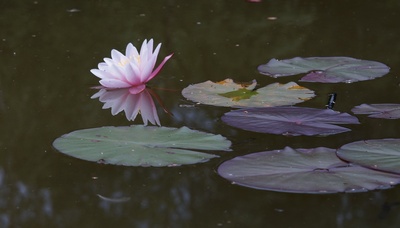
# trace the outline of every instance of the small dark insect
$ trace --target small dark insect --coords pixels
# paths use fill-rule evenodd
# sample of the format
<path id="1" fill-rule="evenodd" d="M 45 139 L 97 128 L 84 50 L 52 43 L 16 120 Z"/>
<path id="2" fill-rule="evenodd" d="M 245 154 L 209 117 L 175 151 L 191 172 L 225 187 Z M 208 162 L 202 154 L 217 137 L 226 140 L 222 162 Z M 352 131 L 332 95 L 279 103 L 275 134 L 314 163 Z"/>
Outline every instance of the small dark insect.
<path id="1" fill-rule="evenodd" d="M 333 109 L 336 99 L 337 94 L 336 93 L 333 93 L 329 94 L 328 104 L 326 105 L 327 107 L 327 109 Z"/>

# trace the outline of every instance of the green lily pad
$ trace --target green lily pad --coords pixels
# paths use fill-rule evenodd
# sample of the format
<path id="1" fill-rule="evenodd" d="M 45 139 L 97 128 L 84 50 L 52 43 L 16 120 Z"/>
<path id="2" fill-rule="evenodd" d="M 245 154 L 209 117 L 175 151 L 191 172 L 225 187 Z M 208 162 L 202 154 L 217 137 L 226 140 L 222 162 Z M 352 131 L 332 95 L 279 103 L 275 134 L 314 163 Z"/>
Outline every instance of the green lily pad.
<path id="1" fill-rule="evenodd" d="M 382 172 L 347 163 L 339 159 L 335 154 L 335 149 L 326 148 L 322 147 L 310 149 L 294 149 L 287 147 L 282 150 L 277 150 L 254 153 L 242 156 L 236 157 L 221 164 L 218 169 L 219 175 L 235 184 L 251 188 L 283 192 L 319 194 L 343 192 L 364 192 L 370 190 L 391 188 L 391 186 L 400 183 L 400 175 Z"/>
<path id="2" fill-rule="evenodd" d="M 131 125 L 133 126 L 117 127 L 111 126 L 73 131 L 58 138 L 53 142 L 53 146 L 62 153 L 81 159 L 98 163 L 131 166 L 177 166 L 185 164 L 192 164 L 205 162 L 212 158 L 218 157 L 217 155 L 194 151 L 192 150 L 220 151 L 218 150 L 229 151 L 231 142 L 220 135 L 216 135 L 193 130 L 186 127 L 179 128 L 157 127 L 153 127 L 138 125 Z"/>
<path id="3" fill-rule="evenodd" d="M 308 73 L 299 81 L 313 82 L 336 83 L 341 82 L 350 83 L 352 82 L 370 80 L 384 75 L 389 72 L 390 68 L 384 64 L 376 61 L 363 60 L 347 57 L 311 57 L 307 58 L 295 57 L 296 58 L 282 60 L 272 59 L 267 63 L 258 67 L 258 71 L 263 74 L 273 77 L 279 77 L 295 75 L 304 73 Z"/>
<path id="4" fill-rule="evenodd" d="M 393 139 L 390 138 L 386 139 L 381 139 L 358 141 L 354 142 L 344 145 L 338 149 L 337 154 L 338 157 L 346 161 L 370 168 L 378 170 L 400 174 L 400 139 Z"/>
<path id="5" fill-rule="evenodd" d="M 291 105 L 307 101 L 315 96 L 314 92 L 293 82 L 290 82 L 286 84 L 274 83 L 264 87 L 255 90 L 256 83 L 255 79 L 251 85 L 236 84 L 232 79 L 225 79 L 224 81 L 216 82 L 208 81 L 201 83 L 190 85 L 182 90 L 182 95 L 188 99 L 203 104 L 227 107 L 267 107 Z"/>

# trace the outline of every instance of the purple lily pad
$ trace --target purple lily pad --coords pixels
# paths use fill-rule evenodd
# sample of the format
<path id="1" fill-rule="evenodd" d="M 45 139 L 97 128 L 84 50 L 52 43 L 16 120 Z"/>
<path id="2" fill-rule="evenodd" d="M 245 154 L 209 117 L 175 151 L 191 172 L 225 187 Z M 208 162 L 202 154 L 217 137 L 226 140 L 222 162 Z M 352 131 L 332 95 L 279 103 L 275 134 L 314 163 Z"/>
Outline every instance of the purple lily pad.
<path id="1" fill-rule="evenodd" d="M 219 175 L 235 184 L 257 189 L 284 192 L 318 194 L 344 192 L 364 192 L 370 190 L 390 188 L 393 185 L 400 183 L 400 176 L 393 174 L 377 171 L 341 161 L 335 154 L 335 149 L 326 148 L 322 147 L 310 149 L 294 149 L 287 147 L 282 150 L 277 150 L 254 153 L 243 156 L 236 157 L 221 164 L 218 169 Z"/>
<path id="2" fill-rule="evenodd" d="M 389 72 L 390 68 L 384 64 L 376 61 L 363 60 L 347 57 L 311 57 L 307 58 L 295 57 L 296 58 L 282 60 L 272 59 L 267 63 L 258 67 L 258 71 L 263 74 L 274 77 L 279 77 L 295 75 L 304 73 L 308 73 L 299 81 L 312 82 L 336 83 L 341 82 L 351 83 L 352 82 L 370 80 L 384 75 Z"/>
<path id="3" fill-rule="evenodd" d="M 376 139 L 374 140 L 368 140 L 353 142 L 342 146 L 337 152 L 337 156 L 344 160 L 363 166 L 374 169 L 400 174 L 400 139 Z"/>
<path id="4" fill-rule="evenodd" d="M 346 113 L 342 113 L 328 109 L 321 109 L 297 107 L 268 107 L 266 108 L 254 108 L 234 110 L 227 113 L 222 117 L 222 120 L 229 125 L 245 130 L 264 133 L 278 134 L 293 136 L 305 135 L 309 136 L 314 135 L 330 135 L 350 131 L 350 129 L 333 124 L 360 124 L 357 118 Z"/>
<path id="5" fill-rule="evenodd" d="M 351 111 L 355 114 L 369 114 L 369 116 L 367 116 L 373 118 L 394 119 L 399 119 L 400 117 L 400 104 L 362 104 L 358 106 L 355 106 Z"/>

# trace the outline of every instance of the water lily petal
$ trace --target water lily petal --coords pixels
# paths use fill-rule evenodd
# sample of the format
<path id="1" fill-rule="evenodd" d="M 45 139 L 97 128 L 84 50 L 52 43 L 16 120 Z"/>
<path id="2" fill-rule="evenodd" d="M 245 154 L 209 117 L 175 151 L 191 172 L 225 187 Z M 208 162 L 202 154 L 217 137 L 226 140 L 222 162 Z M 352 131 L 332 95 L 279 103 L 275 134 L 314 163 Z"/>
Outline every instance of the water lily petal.
<path id="1" fill-rule="evenodd" d="M 148 79 L 147 81 L 151 80 L 153 78 L 157 75 L 164 65 L 173 55 L 173 52 L 172 54 L 164 58 L 164 59 L 160 64 L 152 73 Z"/>
<path id="2" fill-rule="evenodd" d="M 124 66 L 124 70 L 125 80 L 131 84 L 132 85 L 142 84 L 141 83 L 140 78 L 137 76 L 140 75 L 136 73 L 133 68 L 131 64 L 127 64 L 129 65 Z"/>
<path id="3" fill-rule="evenodd" d="M 129 95 L 127 100 L 126 101 L 125 111 L 125 115 L 128 120 L 134 120 L 138 114 L 140 110 L 141 105 L 138 101 L 137 103 L 138 97 L 141 94 L 133 94 L 127 93 L 131 95 Z"/>
<path id="4" fill-rule="evenodd" d="M 127 80 L 131 82 L 132 85 L 136 85 L 142 83 L 141 77 L 140 76 L 141 74 L 139 69 L 137 65 L 132 62 L 130 62 L 130 67 L 132 70 L 133 74 L 127 76 Z"/>
<path id="5" fill-rule="evenodd" d="M 112 75 L 114 75 L 114 78 L 128 83 L 130 82 L 126 80 L 125 73 L 122 67 L 117 66 L 115 65 L 111 65 L 108 70 L 108 72 Z"/>
<path id="6" fill-rule="evenodd" d="M 154 54 L 152 55 L 156 57 L 152 60 L 154 60 L 153 67 L 154 69 L 155 63 L 155 62 L 159 53 L 159 51 L 161 47 L 162 44 L 160 42 L 160 45 L 159 43 L 153 53 Z"/>
<path id="7" fill-rule="evenodd" d="M 111 78 L 107 78 L 105 79 L 100 80 L 100 84 L 104 86 L 104 87 L 111 88 L 127 88 L 132 86 L 128 83 L 121 80 Z"/>
<path id="8" fill-rule="evenodd" d="M 122 62 L 123 57 L 125 57 L 122 53 L 117 50 L 113 49 L 111 52 L 112 60 L 115 61 L 116 64 L 122 66 L 123 63 Z"/>
<path id="9" fill-rule="evenodd" d="M 125 106 L 124 106 L 126 102 L 125 101 L 126 97 L 122 97 L 115 101 L 118 101 L 113 103 L 110 102 L 106 103 L 103 105 L 102 109 L 106 109 L 111 108 L 111 112 L 113 116 L 117 115 L 120 112 L 124 110 Z"/>
<path id="10" fill-rule="evenodd" d="M 158 124 L 157 125 L 161 126 L 160 121 L 159 122 L 157 111 L 155 105 L 151 96 L 147 91 L 144 91 L 144 92 L 139 95 L 141 95 L 139 103 L 140 103 L 142 108 L 141 110 L 141 114 L 144 125 L 147 125 L 148 123 L 149 122 L 153 124 L 154 125 Z M 148 105 L 143 105 L 146 104 Z"/>
<path id="11" fill-rule="evenodd" d="M 141 78 L 137 76 L 140 74 L 135 73 L 130 63 L 130 61 L 127 57 L 123 56 L 120 56 L 120 63 L 117 65 L 112 65 L 109 70 L 111 73 L 112 71 L 114 75 L 118 75 L 120 80 L 124 81 L 132 85 L 137 85 L 142 83 L 140 79 Z"/>
<path id="12" fill-rule="evenodd" d="M 123 90 L 114 90 L 111 92 L 107 92 L 107 90 L 103 89 L 99 91 L 99 93 L 103 90 L 102 94 L 100 94 L 100 96 L 99 100 L 104 103 L 103 107 L 101 108 L 106 109 L 111 108 L 111 112 L 113 116 L 124 110 L 125 106 L 125 100 L 126 100 L 128 96 L 124 92 Z M 96 94 L 92 96 L 93 98 Z"/>
<path id="13" fill-rule="evenodd" d="M 96 76 L 102 79 L 113 78 L 114 78 L 114 76 L 108 72 L 96 69 L 91 69 L 90 72 Z"/>
<path id="14" fill-rule="evenodd" d="M 132 43 L 129 43 L 127 46 L 126 51 L 126 55 L 129 60 L 130 60 L 129 64 L 133 72 L 133 74 L 129 75 L 127 75 L 127 80 L 131 82 L 133 84 L 137 84 L 141 82 L 140 77 L 140 71 L 139 67 L 140 63 L 140 57 L 136 47 L 134 47 Z"/>
<path id="15" fill-rule="evenodd" d="M 135 46 L 131 43 L 129 43 L 126 48 L 126 57 L 130 59 L 131 61 L 133 58 L 137 58 L 139 55 L 139 54 Z"/>
<path id="16" fill-rule="evenodd" d="M 143 91 L 146 87 L 146 85 L 144 84 L 139 84 L 141 85 L 133 86 L 130 88 L 129 87 L 129 92 L 132 94 L 137 94 Z"/>
<path id="17" fill-rule="evenodd" d="M 89 98 L 93 99 L 102 97 L 106 92 L 107 94 L 107 90 L 105 89 L 101 89 L 96 93 L 94 94 Z"/>
<path id="18" fill-rule="evenodd" d="M 148 44 L 146 39 L 145 41 L 144 39 L 144 43 L 143 41 L 140 52 L 140 58 L 141 62 L 140 65 L 141 67 L 145 65 L 146 65 L 148 58 L 149 53 L 153 52 L 151 51 L 153 50 L 148 48 L 151 47 L 152 49 L 152 38 L 149 42 Z"/>
<path id="19" fill-rule="evenodd" d="M 115 65 L 116 64 L 115 61 L 109 58 L 105 58 L 103 59 L 105 63 L 109 66 Z"/>
<path id="20" fill-rule="evenodd" d="M 106 62 L 102 62 L 98 64 L 98 69 L 104 71 L 106 71 L 108 68 L 109 67 L 108 64 L 104 63 Z"/>
<path id="21" fill-rule="evenodd" d="M 142 71 L 142 76 L 141 78 L 142 82 L 146 83 L 147 82 L 151 79 L 150 78 L 152 71 L 154 68 L 157 58 L 161 45 L 159 43 L 154 52 L 147 61 L 146 63 L 147 64 L 143 66 Z"/>

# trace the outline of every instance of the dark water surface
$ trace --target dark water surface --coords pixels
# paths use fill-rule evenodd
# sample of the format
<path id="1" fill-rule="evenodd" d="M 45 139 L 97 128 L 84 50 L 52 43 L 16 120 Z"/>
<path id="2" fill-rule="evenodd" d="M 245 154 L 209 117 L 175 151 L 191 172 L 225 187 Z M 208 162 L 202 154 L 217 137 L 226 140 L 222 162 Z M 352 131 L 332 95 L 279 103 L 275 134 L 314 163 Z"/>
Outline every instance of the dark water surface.
<path id="1" fill-rule="evenodd" d="M 351 127 L 353 131 L 329 137 L 288 137 L 246 132 L 223 124 L 219 117 L 231 109 L 207 106 L 179 107 L 183 104 L 191 104 L 180 95 L 180 91 L 189 84 L 212 80 L 222 80 L 229 77 L 239 81 L 249 81 L 255 78 L 262 86 L 277 81 L 282 82 L 297 81 L 299 77 L 273 79 L 259 74 L 255 68 L 273 58 L 283 59 L 299 56 L 345 56 L 382 62 L 391 67 L 391 72 L 384 77 L 370 81 L 346 84 L 299 83 L 316 91 L 318 97 L 300 106 L 323 108 L 327 100 L 327 94 L 335 91 L 338 95 L 335 110 L 347 112 L 354 106 L 363 103 L 400 103 L 400 74 L 400 3 L 396 1 L 285 1 L 265 0 L 261 3 L 250 3 L 240 0 L 208 0 L 198 1 L 176 0 L 158 1 L 118 0 L 60 1 L 12 1 L 0 0 L 0 227 L 7 227 L 397 227 L 400 223 L 400 205 L 400 185 L 391 189 L 364 193 L 319 195 L 293 194 L 256 190 L 233 185 L 216 174 L 218 164 L 235 156 L 264 150 L 280 149 L 285 146 L 308 148 L 322 146 L 334 148 L 356 140 L 392 137 L 400 138 L 400 121 L 371 119 L 358 115 L 362 125 Z M 98 79 L 89 72 L 114 48 L 124 51 L 126 44 L 132 42 L 138 47 L 145 38 L 154 38 L 156 43 L 163 43 L 159 59 L 172 52 L 176 53 L 149 86 L 171 89 L 157 91 L 173 114 L 173 119 L 159 110 L 162 126 L 175 127 L 184 126 L 225 136 L 233 142 L 233 151 L 207 163 L 171 168 L 144 168 L 101 165 L 65 156 L 52 148 L 52 140 L 73 130 L 111 125 L 124 126 L 132 124 L 122 114 L 112 117 L 109 110 L 102 110 L 100 101 L 89 99 L 94 92 L 88 88 L 98 84 Z M 102 200 L 98 195 L 113 198 L 130 199 L 126 202 L 114 203 Z M 141 124 L 140 118 L 133 123 Z"/>

